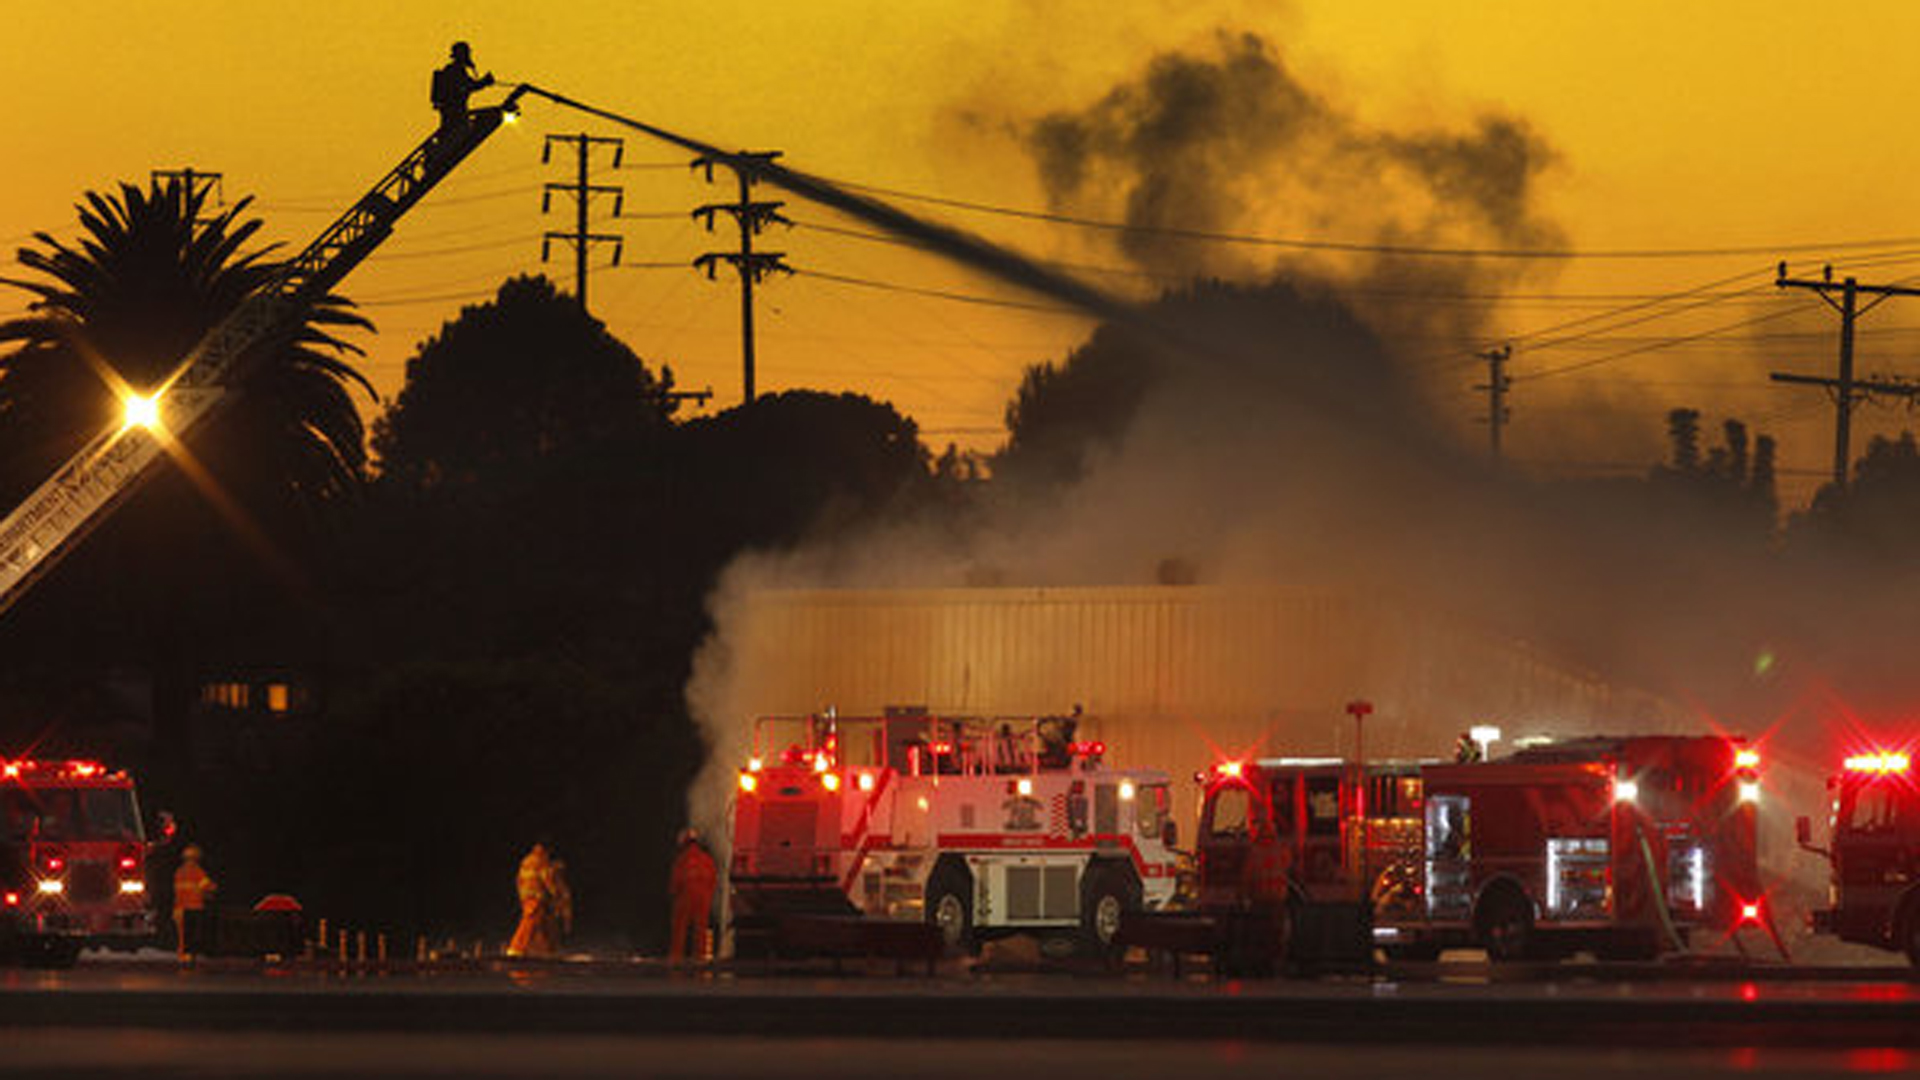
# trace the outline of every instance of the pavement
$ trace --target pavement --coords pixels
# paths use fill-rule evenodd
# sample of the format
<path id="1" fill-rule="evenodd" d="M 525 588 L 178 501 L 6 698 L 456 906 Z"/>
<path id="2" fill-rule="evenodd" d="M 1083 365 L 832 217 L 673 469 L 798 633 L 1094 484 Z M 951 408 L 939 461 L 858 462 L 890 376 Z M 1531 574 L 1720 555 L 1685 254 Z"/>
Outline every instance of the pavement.
<path id="1" fill-rule="evenodd" d="M 1525 981 L 1480 965 L 1441 965 L 1410 974 L 1246 981 L 1136 973 L 1118 976 L 948 970 L 934 977 L 894 976 L 886 966 L 835 974 L 820 968 L 785 969 L 770 975 L 723 971 L 678 974 L 647 961 L 464 962 L 459 965 L 344 969 L 321 965 L 89 961 L 70 971 L 0 970 L 0 1024 L 9 1038 L 35 1029 L 356 1035 L 407 1033 L 491 1035 L 884 1040 L 1296 1044 L 1631 1048 L 1752 1047 L 1828 1049 L 1920 1048 L 1920 985 L 1906 968 L 1667 973 L 1662 978 L 1629 980 L 1610 970 L 1565 965 Z"/>

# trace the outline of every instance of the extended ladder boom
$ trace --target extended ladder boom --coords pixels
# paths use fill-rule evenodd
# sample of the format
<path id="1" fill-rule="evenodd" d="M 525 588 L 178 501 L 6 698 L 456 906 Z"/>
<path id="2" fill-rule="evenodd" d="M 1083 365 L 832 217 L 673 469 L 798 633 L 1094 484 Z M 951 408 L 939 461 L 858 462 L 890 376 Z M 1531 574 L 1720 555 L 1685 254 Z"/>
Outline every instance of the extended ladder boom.
<path id="1" fill-rule="evenodd" d="M 102 431 L 0 523 L 0 612 L 4 612 L 153 472 L 169 441 L 179 439 L 234 400 L 243 375 L 275 335 L 292 331 L 308 306 L 323 297 L 389 235 L 397 221 L 510 116 L 522 91 L 517 88 L 502 105 L 472 110 L 466 128 L 437 132 L 414 149 L 366 195 L 202 338 L 156 394 L 160 422 L 149 426 L 126 425 Z"/>

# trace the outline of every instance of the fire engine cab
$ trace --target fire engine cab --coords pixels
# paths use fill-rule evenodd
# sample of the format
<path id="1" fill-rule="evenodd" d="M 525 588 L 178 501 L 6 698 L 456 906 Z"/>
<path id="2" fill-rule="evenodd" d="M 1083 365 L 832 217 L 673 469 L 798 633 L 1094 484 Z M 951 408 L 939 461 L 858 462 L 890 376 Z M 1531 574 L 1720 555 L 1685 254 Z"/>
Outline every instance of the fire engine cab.
<path id="1" fill-rule="evenodd" d="M 799 913 L 862 915 L 877 919 L 925 921 L 937 927 L 951 950 L 970 950 L 989 937 L 1025 933 L 1052 937 L 1071 931 L 1093 944 L 1109 944 L 1124 913 L 1162 908 L 1176 891 L 1176 861 L 1168 775 L 1159 771 L 1108 768 L 1102 742 L 1076 740 L 1076 718 L 946 719 L 918 710 L 894 710 L 884 717 L 769 718 L 757 724 L 754 754 L 739 773 L 733 820 L 730 889 L 735 923 Z"/>
<path id="2" fill-rule="evenodd" d="M 1583 947 L 1607 957 L 1647 956 L 1686 949 L 1691 935 L 1707 929 L 1727 935 L 1763 918 L 1755 846 L 1759 754 L 1738 740 L 1719 737 L 1587 737 L 1532 746 L 1492 762 L 1376 761 L 1361 768 L 1338 758 L 1284 758 L 1225 762 L 1206 777 L 1197 848 L 1201 908 L 1244 908 L 1259 866 L 1283 866 L 1293 924 L 1316 906 L 1360 902 L 1371 912 L 1373 941 L 1393 956 L 1430 959 L 1447 947 L 1481 946 L 1496 960 L 1562 955 Z M 1296 933 L 1291 945 L 1297 959 L 1303 944 Z"/>
<path id="3" fill-rule="evenodd" d="M 85 945 L 100 945 L 130 949 L 145 943 L 155 930 L 145 879 L 148 844 L 132 779 L 123 771 L 111 771 L 95 761 L 0 759 L 0 953 L 7 958 L 60 966 L 71 964 Z"/>
<path id="4" fill-rule="evenodd" d="M 1827 780 L 1832 797 L 1829 849 L 1812 848 L 1810 819 L 1801 816 L 1796 823 L 1800 845 L 1830 860 L 1829 908 L 1813 912 L 1814 929 L 1851 942 L 1904 951 L 1912 963 L 1920 967 L 1920 787 L 1916 783 L 1908 751 L 1879 751 L 1847 757 L 1843 772 Z"/>

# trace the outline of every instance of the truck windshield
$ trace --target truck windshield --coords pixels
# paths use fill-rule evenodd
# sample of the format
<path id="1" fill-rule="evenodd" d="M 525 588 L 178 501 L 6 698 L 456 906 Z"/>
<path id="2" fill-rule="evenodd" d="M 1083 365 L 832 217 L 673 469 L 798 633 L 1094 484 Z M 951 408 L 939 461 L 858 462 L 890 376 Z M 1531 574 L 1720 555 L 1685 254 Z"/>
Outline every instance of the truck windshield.
<path id="1" fill-rule="evenodd" d="M 1845 828 L 1858 832 L 1881 832 L 1892 831 L 1900 825 L 1903 817 L 1910 821 L 1913 816 L 1911 808 L 1903 808 L 1902 786 L 1885 780 L 1862 784 L 1853 791 L 1850 805 L 1843 806 L 1842 820 Z"/>
<path id="2" fill-rule="evenodd" d="M 133 790 L 122 788 L 14 788 L 0 794 L 0 829 L 9 840 L 29 839 L 70 841 L 87 840 L 141 841 L 144 835 Z"/>

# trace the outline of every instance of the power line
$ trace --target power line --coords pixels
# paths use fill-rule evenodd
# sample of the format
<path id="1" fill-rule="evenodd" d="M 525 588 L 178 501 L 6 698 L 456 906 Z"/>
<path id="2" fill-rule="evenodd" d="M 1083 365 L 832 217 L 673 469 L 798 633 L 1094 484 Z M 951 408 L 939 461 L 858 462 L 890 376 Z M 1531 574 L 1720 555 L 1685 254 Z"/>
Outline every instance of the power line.
<path id="1" fill-rule="evenodd" d="M 1788 309 L 1738 321 L 1693 334 L 1675 336 L 1671 341 L 1656 342 L 1553 368 L 1513 376 L 1514 381 L 1533 381 L 1611 363 L 1680 343 L 1704 339 L 1734 330 L 1798 314 L 1798 309 Z"/>
<path id="2" fill-rule="evenodd" d="M 794 267 L 795 274 L 848 285 L 932 297 L 965 303 L 1071 315 L 1085 315 L 1076 308 L 997 298 L 906 285 L 799 267 Z"/>
<path id="3" fill-rule="evenodd" d="M 1815 251 L 1824 252 L 1920 245 L 1920 237 L 1691 248 L 1550 249 L 1411 246 L 1352 241 L 1280 237 L 1165 226 L 1148 226 L 964 200 L 837 179 L 835 185 L 865 192 L 978 212 L 1105 231 L 1126 232 L 1234 244 L 1378 254 L 1457 258 L 1475 257 L 1525 259 L 1647 259 L 1702 258 L 1774 254 L 1784 251 Z"/>

